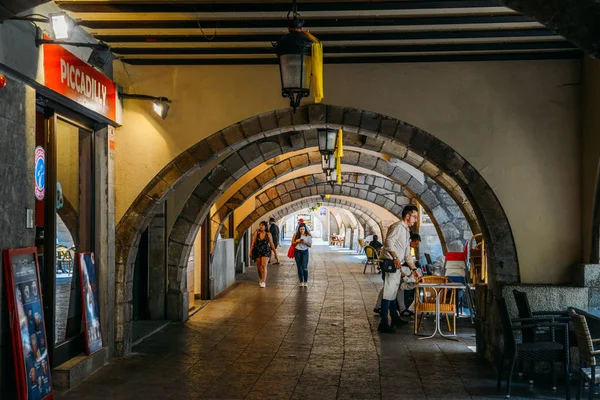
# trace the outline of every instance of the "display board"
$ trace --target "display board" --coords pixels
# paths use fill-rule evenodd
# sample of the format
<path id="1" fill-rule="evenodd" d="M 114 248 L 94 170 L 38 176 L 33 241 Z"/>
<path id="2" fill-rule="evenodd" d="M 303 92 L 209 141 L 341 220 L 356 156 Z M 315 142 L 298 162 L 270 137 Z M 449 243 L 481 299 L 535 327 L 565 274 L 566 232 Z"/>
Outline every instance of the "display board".
<path id="1" fill-rule="evenodd" d="M 100 318 L 98 304 L 98 296 L 94 257 L 94 253 L 78 253 L 78 261 L 82 303 L 87 355 L 93 354 L 102 348 L 102 341 L 100 325 Z"/>
<path id="2" fill-rule="evenodd" d="M 14 360 L 17 382 L 17 392 L 19 400 L 47 400 L 53 398 L 45 324 L 36 248 L 3 250 L 3 261 L 8 302 Z"/>

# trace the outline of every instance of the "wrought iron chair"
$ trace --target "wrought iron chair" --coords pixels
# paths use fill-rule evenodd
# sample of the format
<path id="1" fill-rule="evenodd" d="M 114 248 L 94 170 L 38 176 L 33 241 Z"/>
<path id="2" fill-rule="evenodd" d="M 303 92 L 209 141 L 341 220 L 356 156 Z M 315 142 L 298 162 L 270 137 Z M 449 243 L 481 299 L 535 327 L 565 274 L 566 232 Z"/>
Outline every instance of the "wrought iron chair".
<path id="1" fill-rule="evenodd" d="M 600 382 L 600 371 L 595 371 L 598 364 L 596 359 L 600 354 L 600 350 L 595 350 L 594 343 L 600 342 L 600 339 L 592 339 L 585 316 L 577 314 L 573 309 L 570 313 L 573 322 L 574 330 L 578 340 L 578 345 L 580 361 L 580 373 L 578 389 L 576 398 L 579 400 L 585 381 L 589 382 L 588 394 L 588 398 L 592 400 L 594 393 L 594 385 Z"/>
<path id="2" fill-rule="evenodd" d="M 568 324 L 564 322 L 554 322 L 532 318 L 521 318 L 511 319 L 508 310 L 506 299 L 499 297 L 496 301 L 504 338 L 504 349 L 498 370 L 498 377 L 497 386 L 500 390 L 505 360 L 510 362 L 510 367 L 507 379 L 507 386 L 506 397 L 509 399 L 514 368 L 517 361 L 546 362 L 552 363 L 559 362 L 563 363 L 566 383 L 566 399 L 570 399 L 569 372 L 570 374 Z M 531 343 L 524 342 L 518 343 L 515 331 L 540 328 L 541 327 L 549 328 L 551 337 L 549 341 L 538 341 Z M 561 336 L 564 340 L 562 343 L 556 340 L 556 330 L 562 331 Z M 552 380 L 553 388 L 556 388 L 556 376 L 552 368 Z"/>
<path id="3" fill-rule="evenodd" d="M 367 266 L 370 265 L 371 267 L 371 272 L 375 274 L 375 266 L 377 266 L 378 267 L 381 261 L 378 256 L 377 252 L 373 247 L 369 246 L 365 246 L 364 248 L 366 257 L 365 265 L 364 267 L 363 274 L 366 273 Z"/>

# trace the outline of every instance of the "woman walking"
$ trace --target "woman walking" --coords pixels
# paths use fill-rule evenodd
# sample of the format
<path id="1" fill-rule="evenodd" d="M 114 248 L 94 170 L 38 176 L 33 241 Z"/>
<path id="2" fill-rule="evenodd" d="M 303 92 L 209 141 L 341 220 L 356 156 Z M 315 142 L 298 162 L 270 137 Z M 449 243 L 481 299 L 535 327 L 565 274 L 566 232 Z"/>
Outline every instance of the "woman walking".
<path id="1" fill-rule="evenodd" d="M 292 239 L 292 243 L 295 247 L 294 255 L 298 271 L 298 274 L 300 282 L 299 286 L 303 287 L 307 287 L 308 275 L 308 269 L 309 253 L 308 249 L 312 247 L 312 238 L 305 223 L 300 223 L 297 230 Z"/>
<path id="2" fill-rule="evenodd" d="M 259 230 L 254 234 L 249 257 L 256 261 L 259 278 L 259 285 L 262 289 L 266 287 L 267 266 L 268 259 L 271 255 L 271 251 L 276 252 L 271 235 L 268 228 L 268 223 L 262 220 L 259 225 Z"/>

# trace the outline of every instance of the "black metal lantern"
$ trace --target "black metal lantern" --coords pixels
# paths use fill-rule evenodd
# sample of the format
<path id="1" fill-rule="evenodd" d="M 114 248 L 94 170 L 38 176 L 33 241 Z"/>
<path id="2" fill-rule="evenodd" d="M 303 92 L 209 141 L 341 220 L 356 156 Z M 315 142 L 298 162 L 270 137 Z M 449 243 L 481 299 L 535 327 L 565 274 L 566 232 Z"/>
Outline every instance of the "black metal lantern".
<path id="1" fill-rule="evenodd" d="M 324 154 L 321 156 L 322 162 L 322 167 L 323 171 L 328 172 L 326 171 L 332 170 L 336 168 L 336 160 L 333 154 Z"/>
<path id="2" fill-rule="evenodd" d="M 319 152 L 323 155 L 329 155 L 334 153 L 336 144 L 337 130 L 331 129 L 318 129 L 318 138 Z"/>
<path id="3" fill-rule="evenodd" d="M 310 89 L 312 70 L 312 46 L 313 42 L 302 32 L 303 21 L 299 20 L 297 9 L 297 2 L 294 0 L 292 13 L 293 17 L 288 33 L 278 40 L 275 45 L 275 51 L 279 61 L 282 90 L 282 96 L 290 99 L 290 105 L 295 112 L 300 103 L 302 98 L 310 96 Z"/>
<path id="4" fill-rule="evenodd" d="M 337 182 L 337 174 L 336 169 L 334 169 L 326 172 L 327 179 L 326 179 L 329 184 L 333 187 Z"/>

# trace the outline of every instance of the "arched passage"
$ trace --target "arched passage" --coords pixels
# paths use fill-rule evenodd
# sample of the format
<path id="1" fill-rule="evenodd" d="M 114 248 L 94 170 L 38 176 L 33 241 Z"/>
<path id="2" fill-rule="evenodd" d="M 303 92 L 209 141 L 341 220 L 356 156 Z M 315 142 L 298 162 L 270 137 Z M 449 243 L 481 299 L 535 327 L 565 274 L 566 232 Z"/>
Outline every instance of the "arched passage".
<path id="1" fill-rule="evenodd" d="M 382 190 L 405 191 L 411 193 L 413 198 L 419 196 L 419 201 L 423 206 L 428 214 L 441 222 L 436 226 L 440 239 L 449 238 L 447 247 L 445 239 L 442 243 L 443 250 L 461 251 L 464 239 L 471 236 L 471 231 L 479 232 L 478 223 L 472 214 L 468 219 L 463 213 L 461 208 L 445 189 L 430 178 L 425 176 L 422 182 L 397 164 L 394 168 L 383 168 L 379 160 L 388 161 L 380 157 L 375 157 L 371 154 L 362 153 L 359 149 L 346 151 L 342 166 L 357 166 L 380 174 L 390 179 L 378 178 L 373 179 L 359 176 L 356 182 L 363 190 L 365 185 L 376 186 Z M 211 221 L 214 225 L 216 233 L 232 212 L 249 198 L 257 193 L 260 188 L 286 176 L 293 171 L 312 166 L 320 165 L 320 154 L 315 151 L 309 151 L 304 154 L 299 154 L 283 160 L 262 172 L 248 182 L 221 205 L 218 210 L 211 215 Z M 207 183 L 203 180 L 199 186 L 203 186 Z M 203 212 L 198 210 L 199 215 Z"/>
<path id="2" fill-rule="evenodd" d="M 356 173 L 343 173 L 342 178 L 342 184 L 331 186 L 325 183 L 326 179 L 324 173 L 301 176 L 278 184 L 259 193 L 256 197 L 255 212 L 264 208 L 267 212 L 283 203 L 289 198 L 295 200 L 300 197 L 312 195 L 323 195 L 328 194 L 343 195 L 368 201 L 383 207 L 400 219 L 403 207 L 408 204 L 418 202 L 425 205 L 426 210 L 430 216 L 440 239 L 444 252 L 448 251 L 447 242 L 449 246 L 449 251 L 460 251 L 464 245 L 464 240 L 469 240 L 473 232 L 467 227 L 458 225 L 458 221 L 462 215 L 458 215 L 454 224 L 447 216 L 443 221 L 443 225 L 438 222 L 435 215 L 443 215 L 439 213 L 433 214 L 421 198 L 417 196 L 404 186 L 382 177 L 370 174 Z"/>
<path id="3" fill-rule="evenodd" d="M 310 207 L 314 205 L 317 201 L 328 207 L 342 211 L 346 211 L 357 219 L 359 223 L 369 227 L 375 234 L 382 235 L 381 220 L 372 211 L 361 205 L 353 202 L 351 198 L 332 198 L 321 201 L 320 196 L 311 196 L 313 197 L 304 198 L 287 203 L 282 205 L 276 209 L 272 210 L 272 215 L 277 219 Z M 255 223 L 260 220 L 261 216 L 257 218 L 248 218 L 242 223 L 238 227 L 235 232 L 242 233 L 249 228 Z M 355 223 L 342 217 L 340 212 L 340 224 L 345 224 L 349 227 L 355 227 Z"/>
<path id="4" fill-rule="evenodd" d="M 237 156 L 229 161 L 243 164 L 243 168 L 250 169 L 270 158 L 286 152 L 316 145 L 316 128 L 330 127 L 344 129 L 344 143 L 353 146 L 369 148 L 380 152 L 385 144 L 388 153 L 425 172 L 435 181 L 447 190 L 468 215 L 474 214 L 480 223 L 480 227 L 489 244 L 488 255 L 490 271 L 490 282 L 519 282 L 519 275 L 516 248 L 508 220 L 494 192 L 477 170 L 452 148 L 430 134 L 404 122 L 375 113 L 349 108 L 327 105 L 312 105 L 299 108 L 294 115 L 290 109 L 282 109 L 249 118 L 210 136 L 184 152 L 165 167 L 146 187 L 133 203 L 117 226 L 116 257 L 117 295 L 115 313 L 116 336 L 115 341 L 117 354 L 128 353 L 131 342 L 131 303 L 130 296 L 133 279 L 133 267 L 141 233 L 148 224 L 155 206 L 190 174 L 210 162 L 221 160 L 237 151 Z M 198 194 L 200 199 L 207 199 L 215 191 L 219 192 L 237 178 L 229 172 L 231 166 L 221 162 L 210 173 L 217 185 Z M 182 264 L 169 258 L 169 276 L 177 276 Z M 375 160 L 383 168 L 392 168 L 385 161 Z M 299 131 L 308 131 L 305 135 L 293 133 Z"/>

